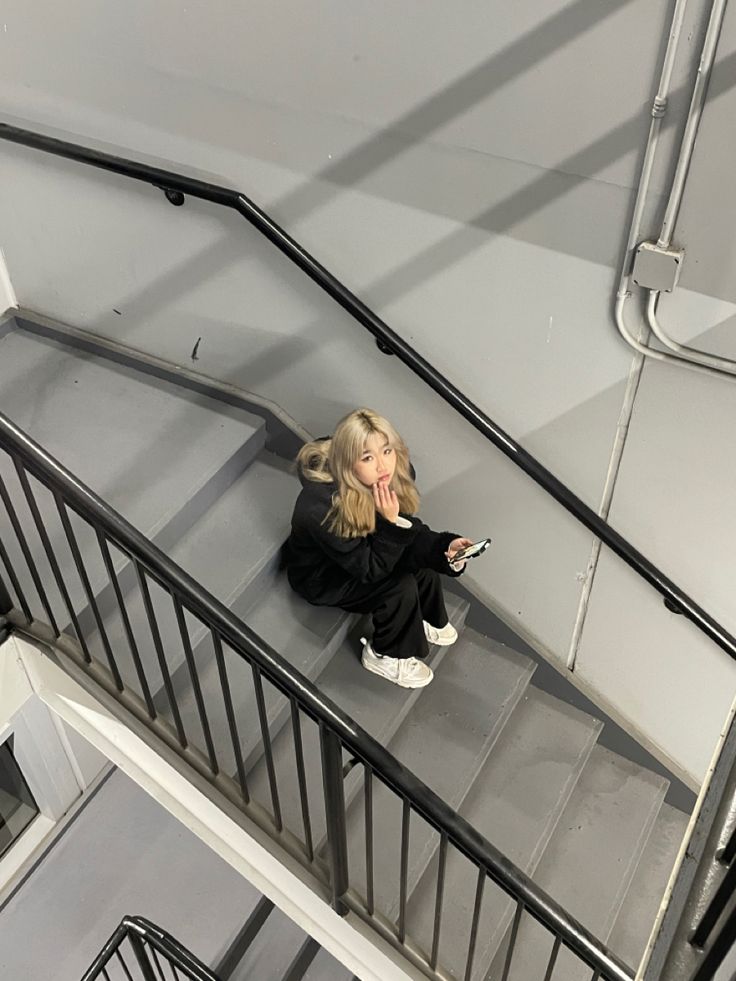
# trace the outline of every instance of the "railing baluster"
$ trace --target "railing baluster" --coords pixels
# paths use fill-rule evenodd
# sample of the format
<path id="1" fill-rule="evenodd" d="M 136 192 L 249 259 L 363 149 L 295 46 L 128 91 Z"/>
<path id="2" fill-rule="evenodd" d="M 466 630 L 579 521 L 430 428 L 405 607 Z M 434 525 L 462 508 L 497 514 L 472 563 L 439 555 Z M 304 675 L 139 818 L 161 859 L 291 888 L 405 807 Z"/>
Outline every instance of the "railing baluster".
<path id="1" fill-rule="evenodd" d="M 406 913 L 408 866 L 410 823 L 410 810 L 409 801 L 404 797 L 402 808 L 401 850 L 400 863 L 400 876 L 398 938 L 400 943 L 404 944 L 406 933 Z"/>
<path id="2" fill-rule="evenodd" d="M 62 573 L 36 501 L 28 476 L 20 460 L 14 459 L 15 468 L 18 473 L 18 479 L 24 494 L 45 553 L 65 605 L 84 656 L 85 661 L 89 664 L 92 660 L 70 596 Z"/>
<path id="3" fill-rule="evenodd" d="M 447 835 L 443 833 L 440 842 L 437 885 L 432 947 L 430 960 L 430 964 L 433 969 L 437 967 L 440 934 L 446 864 L 447 850 L 448 842 Z"/>
<path id="4" fill-rule="evenodd" d="M 174 720 L 179 741 L 182 748 L 186 748 L 187 741 L 179 711 L 164 651 L 146 578 L 145 571 L 138 562 L 134 561 L 135 570 L 142 595 L 145 609 L 165 688 Z"/>
<path id="5" fill-rule="evenodd" d="M 690 937 L 690 943 L 694 946 L 702 949 L 708 941 L 710 934 L 736 889 L 736 863 L 733 863 L 728 869 L 708 905 L 700 921 Z"/>
<path id="6" fill-rule="evenodd" d="M 26 472 L 20 460 L 14 457 L 14 462 L 20 484 L 27 502 L 35 525 L 56 583 L 69 615 L 85 659 L 88 664 L 92 661 L 83 635 L 62 573 L 48 535 Z"/>
<path id="7" fill-rule="evenodd" d="M 125 961 L 119 949 L 115 951 L 116 956 L 122 967 L 128 981 L 133 981 L 132 977 Z"/>
<path id="8" fill-rule="evenodd" d="M 332 890 L 332 906 L 341 915 L 346 915 L 349 909 L 341 898 L 349 887 L 349 879 L 345 801 L 341 743 L 337 735 L 320 722 L 320 736 L 324 798 L 328 849 L 330 864 L 330 879 Z"/>
<path id="9" fill-rule="evenodd" d="M 107 541 L 100 530 L 96 529 L 97 539 L 105 567 L 115 595 L 124 629 L 131 654 L 149 715 L 152 720 L 157 719 L 157 714 L 130 622 L 125 603 L 114 568 Z"/>
<path id="10" fill-rule="evenodd" d="M 110 977 L 106 969 L 102 967 L 102 973 L 104 981 L 111 981 Z"/>
<path id="11" fill-rule="evenodd" d="M 129 930 L 128 939 L 134 954 L 142 975 L 143 981 L 156 981 L 155 975 L 151 966 L 147 951 L 142 939 L 135 933 Z"/>
<path id="12" fill-rule="evenodd" d="M 471 923 L 471 928 L 468 953 L 465 973 L 464 977 L 466 981 L 470 981 L 472 970 L 479 923 L 480 912 L 486 876 L 484 869 L 479 869 L 477 882 L 473 916 Z"/>
<path id="13" fill-rule="evenodd" d="M 21 606 L 22 611 L 29 624 L 33 619 L 31 611 L 26 599 L 19 580 L 16 574 L 2 540 L 0 538 L 0 558 L 7 572 L 16 595 Z M 9 612 L 13 607 L 12 601 L 5 612 Z"/>
<path id="14" fill-rule="evenodd" d="M 732 908 L 699 965 L 692 974 L 691 981 L 711 981 L 717 974 L 723 962 L 736 943 L 736 908 Z"/>
<path id="15" fill-rule="evenodd" d="M 104 625 L 84 564 L 72 526 L 63 499 L 58 491 L 52 491 L 66 537 L 84 590 L 99 632 L 111 672 L 118 691 L 123 691 L 124 687 Z M 84 639 L 80 638 L 80 642 L 84 651 L 88 652 Z M 91 655 L 88 660 L 91 661 Z"/>
<path id="16" fill-rule="evenodd" d="M 3 480 L 0 475 L 0 494 L 27 564 L 41 603 L 48 618 L 48 623 L 52 628 L 56 637 L 60 637 L 61 632 L 57 624 L 34 561 L 20 523 Z"/>
<path id="17" fill-rule="evenodd" d="M 305 837 L 305 844 L 309 861 L 313 860 L 314 855 L 307 789 L 300 716 L 296 700 L 291 696 L 290 701 L 292 727 L 294 739 L 295 754 L 302 815 Z"/>
<path id="18" fill-rule="evenodd" d="M 155 947 L 151 946 L 151 952 L 160 977 L 160 981 L 166 981 L 165 977 L 163 973 Z"/>
<path id="19" fill-rule="evenodd" d="M 196 703 L 213 775 L 217 775 L 219 771 L 216 755 L 209 724 L 194 656 L 181 602 L 178 596 L 172 592 L 171 594 L 179 630 L 184 648 L 185 656 L 193 688 Z"/>
<path id="20" fill-rule="evenodd" d="M 236 765 L 241 792 L 245 804 L 251 802 L 246 780 L 244 764 L 229 683 L 221 640 L 216 631 L 210 628 L 226 713 Z"/>
<path id="21" fill-rule="evenodd" d="M 522 902 L 517 902 L 516 912 L 514 917 L 504 969 L 501 981 L 508 981 L 509 974 L 516 943 L 522 914 L 524 910 L 524 906 Z"/>
<path id="22" fill-rule="evenodd" d="M 717 853 L 717 857 L 720 862 L 725 865 L 730 865 L 736 854 L 736 826 L 734 826 L 726 845 L 722 850 Z"/>
<path id="23" fill-rule="evenodd" d="M 364 805 L 365 811 L 366 865 L 366 888 L 367 912 L 372 916 L 374 912 L 374 860 L 373 851 L 374 847 L 373 820 L 373 771 L 368 765 L 364 763 Z"/>
<path id="24" fill-rule="evenodd" d="M 260 668 L 253 662 L 251 665 L 255 689 L 257 707 L 264 746 L 264 750 L 273 808 L 273 817 L 277 831 L 281 831 L 283 827 L 271 742 L 265 703 L 265 699 Z"/>
<path id="25" fill-rule="evenodd" d="M 553 973 L 555 967 L 561 944 L 561 937 L 557 935 L 554 942 L 553 947 L 545 976 L 544 981 L 551 981 Z"/>
<path id="26" fill-rule="evenodd" d="M 4 643 L 8 638 L 10 634 L 10 630 L 8 625 L 7 616 L 14 607 L 13 602 L 1 576 L 0 577 L 0 645 Z"/>

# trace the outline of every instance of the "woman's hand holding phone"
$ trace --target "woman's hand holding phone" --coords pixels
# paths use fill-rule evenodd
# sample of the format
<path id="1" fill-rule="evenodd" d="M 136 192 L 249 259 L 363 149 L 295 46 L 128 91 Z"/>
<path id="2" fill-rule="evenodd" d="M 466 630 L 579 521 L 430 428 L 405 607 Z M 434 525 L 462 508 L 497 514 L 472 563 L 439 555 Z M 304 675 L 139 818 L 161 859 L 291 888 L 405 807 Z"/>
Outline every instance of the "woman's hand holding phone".
<path id="1" fill-rule="evenodd" d="M 450 562 L 454 561 L 454 556 L 462 550 L 473 544 L 472 540 L 470 539 L 460 537 L 451 541 L 446 552 L 447 557 Z"/>
<path id="2" fill-rule="evenodd" d="M 483 539 L 478 542 L 472 542 L 472 540 L 461 538 L 457 538 L 451 542 L 446 554 L 449 562 L 454 571 L 458 571 L 464 567 L 466 561 L 483 553 L 491 542 L 490 538 Z"/>
<path id="3" fill-rule="evenodd" d="M 454 556 L 473 543 L 470 539 L 459 537 L 450 541 L 446 555 L 449 563 L 454 572 L 460 572 L 465 566 L 465 561 L 459 561 L 455 564 Z"/>

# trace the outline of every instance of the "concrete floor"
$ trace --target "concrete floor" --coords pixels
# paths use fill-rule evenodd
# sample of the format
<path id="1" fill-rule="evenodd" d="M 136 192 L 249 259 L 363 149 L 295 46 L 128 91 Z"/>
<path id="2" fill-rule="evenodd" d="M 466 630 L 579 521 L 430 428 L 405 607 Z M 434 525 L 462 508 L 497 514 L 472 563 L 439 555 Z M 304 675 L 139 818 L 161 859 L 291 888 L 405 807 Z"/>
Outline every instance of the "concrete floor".
<path id="1" fill-rule="evenodd" d="M 256 903 L 261 894 L 120 771 L 116 770 L 0 912 L 0 977 L 15 981 L 78 981 L 125 913 L 144 915 L 170 932 L 205 963 L 215 964 Z"/>

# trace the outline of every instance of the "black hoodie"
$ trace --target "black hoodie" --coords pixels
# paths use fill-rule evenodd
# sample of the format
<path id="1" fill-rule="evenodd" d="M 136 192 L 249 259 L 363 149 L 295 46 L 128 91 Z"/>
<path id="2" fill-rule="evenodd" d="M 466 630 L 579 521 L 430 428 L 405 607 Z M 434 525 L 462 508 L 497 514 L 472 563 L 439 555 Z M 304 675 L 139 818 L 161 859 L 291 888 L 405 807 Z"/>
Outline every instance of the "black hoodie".
<path id="1" fill-rule="evenodd" d="M 312 604 L 338 606 L 348 596 L 352 582 L 379 584 L 389 577 L 407 548 L 411 545 L 412 565 L 418 568 L 424 567 L 455 577 L 461 574 L 451 569 L 445 554 L 451 541 L 460 536 L 451 532 L 434 532 L 415 516 L 401 515 L 412 524 L 410 528 L 403 528 L 386 520 L 377 512 L 375 532 L 364 537 L 342 538 L 329 531 L 323 522 L 332 505 L 332 497 L 336 490 L 335 482 L 324 483 L 309 480 L 300 472 L 302 487 L 293 512 L 291 534 L 286 544 L 285 555 L 288 579 L 293 589 Z"/>

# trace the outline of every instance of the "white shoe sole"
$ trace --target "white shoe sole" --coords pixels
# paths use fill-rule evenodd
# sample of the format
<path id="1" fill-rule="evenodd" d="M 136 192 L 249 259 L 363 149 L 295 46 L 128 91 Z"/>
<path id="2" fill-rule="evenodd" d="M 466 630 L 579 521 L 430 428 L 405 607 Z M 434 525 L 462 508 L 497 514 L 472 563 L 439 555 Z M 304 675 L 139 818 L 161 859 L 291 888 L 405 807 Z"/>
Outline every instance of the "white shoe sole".
<path id="1" fill-rule="evenodd" d="M 429 676 L 423 679 L 401 680 L 385 673 L 381 670 L 379 665 L 376 665 L 371 662 L 362 660 L 363 667 L 368 671 L 400 687 L 409 689 L 413 689 L 425 687 L 430 684 L 434 676 L 430 669 Z"/>

